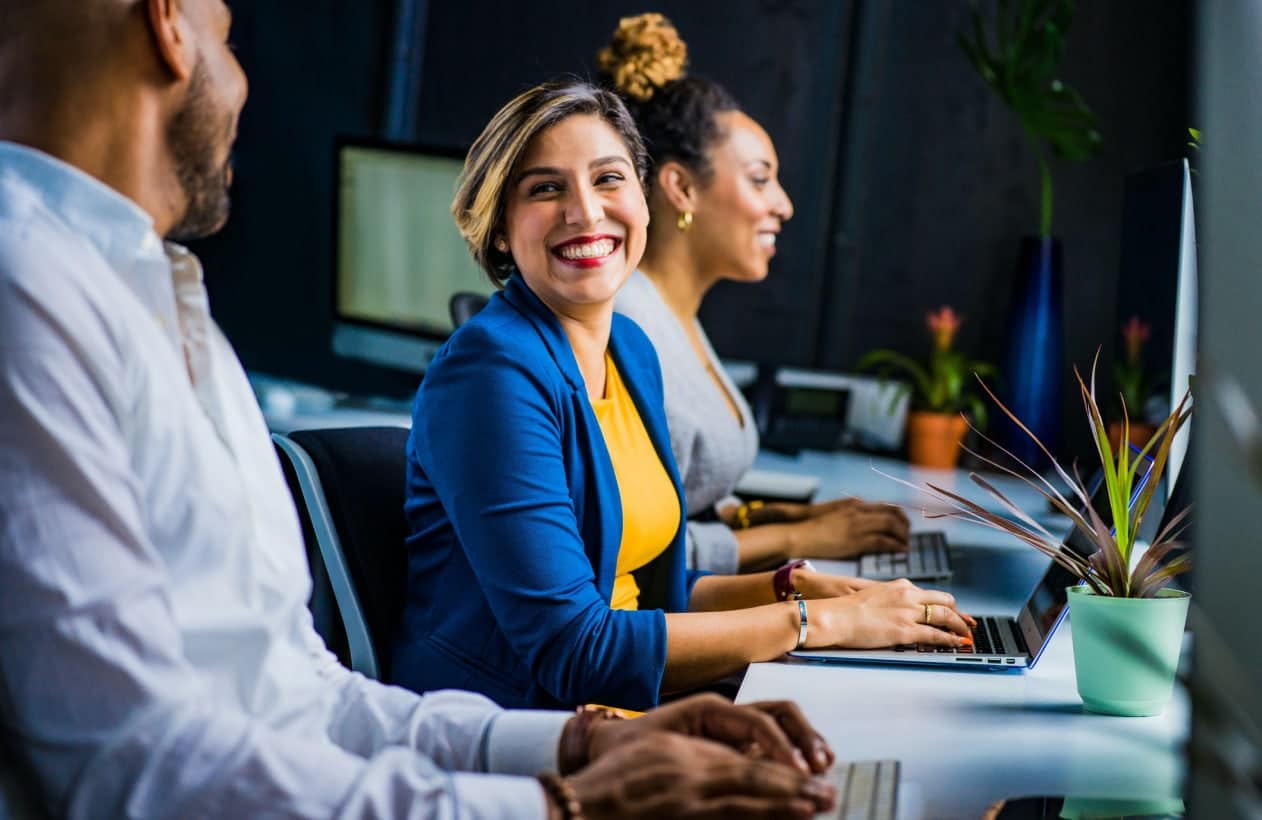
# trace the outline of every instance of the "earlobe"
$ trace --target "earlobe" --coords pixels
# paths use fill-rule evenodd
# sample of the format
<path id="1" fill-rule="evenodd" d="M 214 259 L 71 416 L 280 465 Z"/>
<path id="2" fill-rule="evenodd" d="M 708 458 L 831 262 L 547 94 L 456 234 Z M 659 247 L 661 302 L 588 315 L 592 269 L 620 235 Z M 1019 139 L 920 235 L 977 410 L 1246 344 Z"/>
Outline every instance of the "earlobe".
<path id="1" fill-rule="evenodd" d="M 663 164 L 659 170 L 657 181 L 660 189 L 673 209 L 680 212 L 691 211 L 695 208 L 694 195 L 694 187 L 691 175 L 683 166 L 675 162 L 668 162 Z"/>
<path id="2" fill-rule="evenodd" d="M 159 61 L 180 81 L 186 80 L 191 76 L 195 61 L 190 39 L 183 27 L 184 19 L 181 13 L 179 0 L 146 0 L 145 4 L 151 32 Z"/>

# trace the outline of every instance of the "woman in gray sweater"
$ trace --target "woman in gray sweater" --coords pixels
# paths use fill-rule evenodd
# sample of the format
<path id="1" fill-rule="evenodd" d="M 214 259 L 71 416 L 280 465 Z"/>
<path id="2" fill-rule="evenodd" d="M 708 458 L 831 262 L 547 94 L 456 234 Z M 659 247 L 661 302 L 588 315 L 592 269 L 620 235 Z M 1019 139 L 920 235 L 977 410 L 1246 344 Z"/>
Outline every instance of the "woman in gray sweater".
<path id="1" fill-rule="evenodd" d="M 649 200 L 651 215 L 647 248 L 640 266 L 616 298 L 615 309 L 633 318 L 651 338 L 661 360 L 667 416 L 673 449 L 682 476 L 689 514 L 715 512 L 718 521 L 688 523 L 687 553 L 690 565 L 724 574 L 771 567 L 791 557 L 847 558 L 867 552 L 905 550 L 909 526 L 906 516 L 896 507 L 848 499 L 819 504 L 741 505 L 731 492 L 757 455 L 758 436 L 749 407 L 725 373 L 696 316 L 705 293 L 719 280 L 755 282 L 765 279 L 781 225 L 793 215 L 792 203 L 777 179 L 778 162 L 772 140 L 720 85 L 684 72 L 686 48 L 671 25 L 658 14 L 624 19 L 610 46 L 598 56 L 604 80 L 627 101 L 650 151 Z"/>

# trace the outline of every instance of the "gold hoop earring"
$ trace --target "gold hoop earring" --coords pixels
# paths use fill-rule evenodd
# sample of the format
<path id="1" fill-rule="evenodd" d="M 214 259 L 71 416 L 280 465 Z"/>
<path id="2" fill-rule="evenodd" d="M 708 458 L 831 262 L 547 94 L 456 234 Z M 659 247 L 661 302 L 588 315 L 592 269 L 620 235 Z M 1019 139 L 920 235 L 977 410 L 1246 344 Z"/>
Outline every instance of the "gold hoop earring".
<path id="1" fill-rule="evenodd" d="M 692 226 L 694 217 L 692 211 L 684 211 L 679 213 L 677 220 L 677 227 L 682 232 L 688 231 Z"/>

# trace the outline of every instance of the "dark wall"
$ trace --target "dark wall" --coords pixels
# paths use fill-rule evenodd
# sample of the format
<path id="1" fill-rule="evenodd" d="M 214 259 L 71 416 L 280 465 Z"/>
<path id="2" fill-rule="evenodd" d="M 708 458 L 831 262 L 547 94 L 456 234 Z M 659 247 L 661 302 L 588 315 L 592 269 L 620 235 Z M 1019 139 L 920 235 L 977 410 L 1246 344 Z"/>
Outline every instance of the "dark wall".
<path id="1" fill-rule="evenodd" d="M 342 389 L 408 393 L 416 378 L 333 357 L 329 347 L 331 323 L 333 140 L 337 134 L 380 135 L 387 98 L 394 3 L 326 2 L 239 4 L 234 39 L 252 85 L 238 144 L 233 218 L 224 233 L 196 245 L 205 262 L 216 315 L 249 367 Z M 785 272 L 757 292 L 739 293 L 735 313 L 751 309 L 775 346 L 756 345 L 763 358 L 808 361 L 813 353 L 812 335 L 803 325 L 815 316 L 837 145 L 834 131 L 845 72 L 851 5 L 833 0 L 768 0 L 679 2 L 657 4 L 682 30 L 697 69 L 737 90 L 746 108 L 768 128 L 786 156 L 807 156 L 812 161 L 786 163 L 785 180 L 794 190 L 799 215 L 785 234 L 776 267 Z M 594 75 L 594 58 L 622 16 L 643 11 L 641 3 L 612 0 L 576 5 L 551 15 L 543 3 L 483 0 L 465 3 L 431 2 L 428 10 L 415 138 L 440 145 L 466 148 L 498 106 L 527 86 L 563 74 Z"/>
<path id="2" fill-rule="evenodd" d="M 467 146 L 498 107 L 513 94 L 537 82 L 568 73 L 594 78 L 596 52 L 606 44 L 620 17 L 651 9 L 667 14 L 689 46 L 690 70 L 724 84 L 771 134 L 781 158 L 783 183 L 793 194 L 797 214 L 781 236 L 770 281 L 760 288 L 715 294 L 707 307 L 726 356 L 759 360 L 809 362 L 814 356 L 819 289 L 824 285 L 826 243 L 840 142 L 838 136 L 855 4 L 849 0 L 675 0 L 646 4 L 640 0 L 603 0 L 566 6 L 564 13 L 544 14 L 546 4 L 496 0 L 467 3 L 432 3 L 418 133 L 423 140 Z M 743 336 L 725 329 L 753 324 L 759 332 Z"/>
<path id="3" fill-rule="evenodd" d="M 333 387 L 404 393 L 414 388 L 416 379 L 336 358 L 330 351 L 332 250 L 333 140 L 338 133 L 377 134 L 386 95 L 389 35 L 393 13 L 391 3 L 336 0 L 289 0 L 285 2 L 235 3 L 232 40 L 250 81 L 250 97 L 243 112 L 236 149 L 232 216 L 223 232 L 194 246 L 203 259 L 215 317 L 233 342 L 246 367 Z"/>
<path id="4" fill-rule="evenodd" d="M 922 349 L 924 310 L 948 302 L 967 316 L 960 344 L 981 358 L 999 359 L 1017 242 L 1038 224 L 1036 163 L 1013 117 L 973 73 L 954 42 L 970 6 L 963 0 L 738 0 L 677 1 L 653 4 L 673 19 L 690 47 L 693 69 L 728 85 L 775 139 L 797 216 L 786 226 L 769 280 L 760 286 L 718 286 L 702 315 L 720 352 L 729 357 L 846 368 L 870 346 Z M 408 392 L 416 379 L 337 359 L 329 350 L 330 321 L 332 140 L 337 133 L 380 135 L 387 95 L 394 3 L 292 2 L 237 4 L 236 42 L 253 86 L 239 141 L 233 220 L 220 236 L 199 244 L 218 317 L 250 367 L 341 388 Z M 1099 115 L 1105 150 L 1088 164 L 1057 166 L 1056 231 L 1065 241 L 1067 353 L 1072 361 L 1086 362 L 1099 344 L 1112 353 L 1123 174 L 1181 154 L 1188 115 L 1187 3 L 1117 0 L 1080 4 L 1068 45 L 1064 72 Z M 622 16 L 646 10 L 642 3 L 608 0 L 572 5 L 496 0 L 429 2 L 415 136 L 425 141 L 463 148 L 500 104 L 518 90 L 561 73 L 592 74 L 595 54 Z"/>
<path id="5" fill-rule="evenodd" d="M 955 34 L 970 21 L 967 2 L 898 2 L 868 5 L 857 58 L 866 68 L 850 101 L 862 108 L 848 132 L 847 153 L 855 159 L 844 183 L 846 198 L 838 213 L 839 237 L 823 299 L 827 316 L 815 359 L 820 366 L 848 368 L 871 346 L 890 346 L 912 351 L 927 350 L 924 311 L 951 303 L 967 317 L 958 344 L 982 360 L 1001 362 L 1019 238 L 1038 231 L 1038 163 L 1014 116 L 975 73 L 956 45 Z M 1102 362 L 1110 363 L 1117 334 L 1115 316 L 1124 176 L 1129 172 L 1183 155 L 1189 108 L 1188 4 L 1118 0 L 1106 3 L 1079 2 L 1063 60 L 1063 78 L 1080 91 L 1096 114 L 1104 142 L 1099 156 L 1085 163 L 1055 162 L 1054 233 L 1064 240 L 1065 351 L 1068 362 L 1088 368 L 1096 349 L 1103 345 Z M 1083 442 L 1087 428 L 1078 426 L 1081 408 L 1074 393 L 1066 391 L 1067 441 Z"/>

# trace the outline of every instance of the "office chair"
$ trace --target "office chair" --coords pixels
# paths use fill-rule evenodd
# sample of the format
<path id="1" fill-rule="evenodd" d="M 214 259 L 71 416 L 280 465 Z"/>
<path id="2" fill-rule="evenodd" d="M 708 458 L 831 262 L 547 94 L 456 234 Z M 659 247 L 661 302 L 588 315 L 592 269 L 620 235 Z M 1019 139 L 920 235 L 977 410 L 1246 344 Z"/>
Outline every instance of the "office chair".
<path id="1" fill-rule="evenodd" d="M 374 679 L 388 679 L 393 634 L 404 603 L 407 565 L 404 543 L 408 532 L 403 510 L 405 491 L 407 429 L 398 427 L 364 427 L 356 428 L 307 430 L 272 435 L 303 522 L 316 588 L 312 603 L 313 618 L 332 650 L 352 669 Z M 335 606 L 331 607 L 321 593 L 325 577 Z M 336 627 L 339 620 L 345 641 Z"/>
<path id="2" fill-rule="evenodd" d="M 459 328 L 483 308 L 489 301 L 488 297 L 480 293 L 460 291 L 453 294 L 449 301 L 449 313 L 454 328 Z"/>

